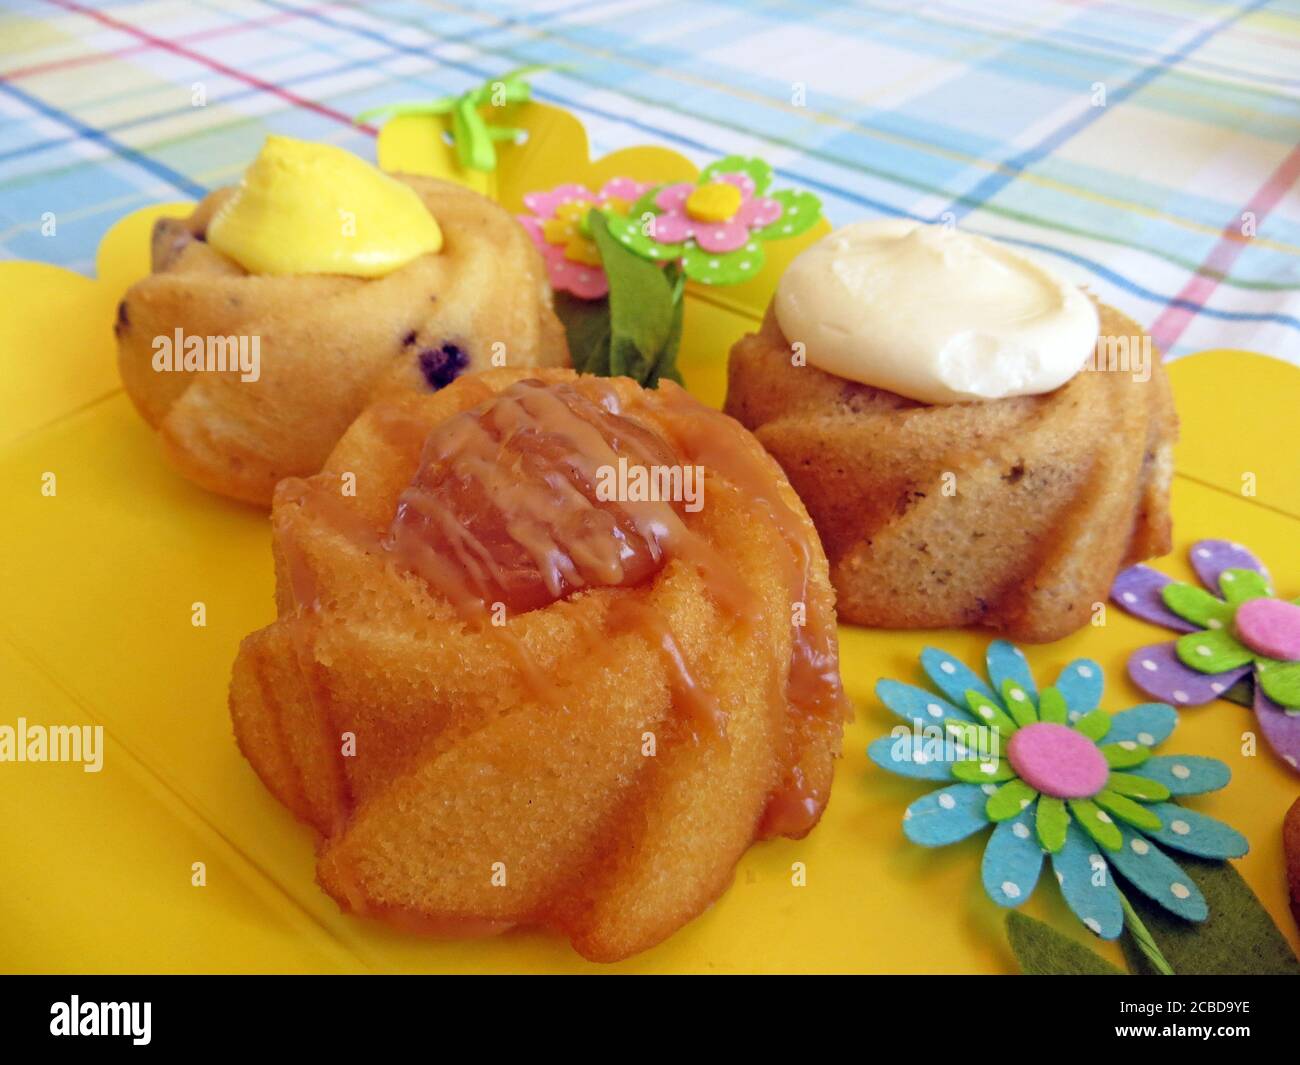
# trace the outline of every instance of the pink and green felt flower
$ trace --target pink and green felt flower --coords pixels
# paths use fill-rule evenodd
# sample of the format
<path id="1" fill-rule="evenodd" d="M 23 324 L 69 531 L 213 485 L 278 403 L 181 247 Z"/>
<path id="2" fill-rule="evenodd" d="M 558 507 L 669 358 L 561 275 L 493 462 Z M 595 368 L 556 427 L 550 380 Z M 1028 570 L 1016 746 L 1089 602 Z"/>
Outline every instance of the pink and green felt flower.
<path id="1" fill-rule="evenodd" d="M 681 182 L 659 186 L 642 197 L 625 216 L 609 218 L 610 234 L 632 253 L 654 262 L 679 261 L 687 278 L 706 284 L 736 284 L 757 276 L 765 262 L 763 242 L 797 236 L 812 227 L 821 218 L 820 201 L 810 193 L 786 189 L 769 192 L 773 168 L 761 158 L 734 155 L 715 162 L 703 170 L 695 183 Z"/>
<path id="2" fill-rule="evenodd" d="M 1176 581 L 1142 564 L 1119 573 L 1110 597 L 1127 612 L 1180 633 L 1178 640 L 1143 647 L 1132 654 L 1127 667 L 1134 683 L 1145 692 L 1176 705 L 1201 706 L 1221 696 L 1247 702 L 1250 692 L 1238 698 L 1253 677 L 1253 705 L 1263 733 L 1270 745 L 1292 768 L 1300 770 L 1300 598 L 1288 601 L 1275 596 L 1266 568 L 1245 547 L 1223 540 L 1203 540 L 1191 545 L 1190 561 L 1204 588 Z"/>
<path id="3" fill-rule="evenodd" d="M 581 299 L 592 300 L 606 296 L 609 288 L 607 275 L 598 249 L 591 234 L 587 218 L 594 207 L 602 210 L 610 220 L 626 215 L 633 201 L 648 191 L 652 186 L 624 177 L 616 177 L 608 181 L 596 192 L 576 183 L 563 184 L 551 190 L 531 192 L 522 200 L 530 213 L 517 216 L 541 254 L 547 268 L 549 280 L 554 290 L 570 292 Z"/>
<path id="4" fill-rule="evenodd" d="M 1168 737 L 1177 723 L 1177 712 L 1165 703 L 1144 704 L 1113 714 L 1099 707 L 1104 682 L 1099 664 L 1082 658 L 1065 667 L 1054 685 L 1038 692 L 1022 651 L 1006 641 L 994 641 L 987 650 L 988 683 L 950 654 L 927 647 L 920 664 L 938 692 L 886 679 L 877 683 L 877 696 L 907 724 L 871 744 L 867 753 L 880 767 L 903 776 L 950 783 L 911 803 L 904 816 L 904 834 L 924 847 L 952 844 L 993 826 L 982 860 L 982 880 L 988 896 L 1000 906 L 1017 907 L 1030 897 L 1048 856 L 1067 905 L 1085 926 L 1104 939 L 1117 938 L 1130 911 L 1112 873 L 1173 914 L 1191 921 L 1204 921 L 1209 909 L 1196 884 L 1162 848 L 1210 859 L 1238 858 L 1249 850 L 1245 837 L 1225 824 L 1175 803 L 1177 797 L 1211 792 L 1227 785 L 1231 771 L 1219 760 L 1189 755 L 1153 756 L 1151 751 Z"/>

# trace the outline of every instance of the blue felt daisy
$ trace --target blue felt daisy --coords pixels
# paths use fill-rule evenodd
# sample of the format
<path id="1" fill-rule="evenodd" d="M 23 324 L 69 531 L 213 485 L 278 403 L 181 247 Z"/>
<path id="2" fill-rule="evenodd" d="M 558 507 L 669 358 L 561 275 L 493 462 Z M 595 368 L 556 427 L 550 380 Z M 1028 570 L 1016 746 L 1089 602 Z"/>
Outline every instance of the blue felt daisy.
<path id="1" fill-rule="evenodd" d="M 1215 758 L 1151 755 L 1174 729 L 1178 714 L 1166 703 L 1147 703 L 1113 714 L 1099 707 L 1104 677 L 1097 662 L 1080 658 L 1066 667 L 1054 686 L 1038 691 L 1021 650 L 999 640 L 987 648 L 988 682 L 947 653 L 927 647 L 920 662 L 938 693 L 892 680 L 881 680 L 875 690 L 884 704 L 908 724 L 871 744 L 867 754 L 881 767 L 903 776 L 950 783 L 911 803 L 904 816 L 904 833 L 924 847 L 951 844 L 993 825 L 982 860 L 982 880 L 990 899 L 1005 907 L 1023 904 L 1036 886 L 1045 856 L 1049 856 L 1066 904 L 1091 931 L 1106 940 L 1118 937 L 1128 908 L 1112 873 L 1175 915 L 1193 921 L 1205 920 L 1209 909 L 1195 883 L 1161 847 L 1213 860 L 1240 857 L 1249 851 L 1245 837 L 1227 825 L 1177 804 L 1175 798 L 1221 789 L 1231 779 L 1228 767 Z"/>

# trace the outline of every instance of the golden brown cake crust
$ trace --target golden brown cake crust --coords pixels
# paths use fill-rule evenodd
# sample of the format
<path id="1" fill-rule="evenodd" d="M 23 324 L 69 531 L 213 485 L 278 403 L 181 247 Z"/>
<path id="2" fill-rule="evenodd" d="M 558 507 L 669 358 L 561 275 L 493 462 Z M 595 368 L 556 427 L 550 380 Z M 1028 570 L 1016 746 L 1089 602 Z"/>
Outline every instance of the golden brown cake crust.
<path id="1" fill-rule="evenodd" d="M 1171 532 L 1168 501 L 1177 423 L 1166 373 L 1153 347 L 1150 379 L 1144 382 L 1125 372 L 1082 372 L 1051 394 L 977 403 L 927 405 L 792 362 L 790 347 L 770 309 L 759 332 L 742 338 L 731 350 L 726 411 L 752 431 L 783 468 L 813 517 L 829 559 L 840 620 L 884 629 L 984 626 L 1028 642 L 1054 641 L 1087 623 L 1121 566 L 1168 552 Z M 1100 306 L 1101 336 L 1142 338 L 1142 328 L 1112 308 Z"/>
<path id="2" fill-rule="evenodd" d="M 415 189 L 441 225 L 445 243 L 441 253 L 422 256 L 389 275 L 374 280 L 337 276 L 252 276 L 202 240 L 209 220 L 233 189 L 218 190 L 204 199 L 188 219 L 162 219 L 154 229 L 152 273 L 127 291 L 118 318 L 119 367 L 124 386 L 143 417 L 159 431 L 167 457 L 185 475 L 209 490 L 268 506 L 277 480 L 315 473 L 341 435 L 365 405 L 376 380 L 386 372 L 413 387 L 428 388 L 418 360 L 451 344 L 468 359 L 466 372 L 500 366 L 565 366 L 569 361 L 563 328 L 555 316 L 543 263 L 525 231 L 504 209 L 467 188 L 429 178 L 395 175 Z M 155 337 L 173 337 L 179 327 L 185 336 L 259 337 L 260 379 L 248 382 L 231 373 L 155 371 L 153 364 Z"/>
<path id="3" fill-rule="evenodd" d="M 494 633 L 477 628 L 371 537 L 386 529 L 419 464 L 422 435 L 395 426 L 433 427 L 526 377 L 614 391 L 625 408 L 651 397 L 628 379 L 582 378 L 568 370 L 498 370 L 462 378 L 437 394 L 393 392 L 367 409 L 339 442 L 319 476 L 280 485 L 272 513 L 277 574 L 277 620 L 244 640 L 234 667 L 229 701 L 239 744 L 270 791 L 321 834 L 318 881 L 347 910 L 442 934 L 482 934 L 517 925 L 560 930 L 588 959 L 616 960 L 652 946 L 705 909 L 729 884 L 735 863 L 757 836 L 806 833 L 827 799 L 843 726 L 838 714 L 795 713 L 786 700 L 792 654 L 789 539 L 767 520 L 753 496 L 706 467 L 705 506 L 687 519 L 692 532 L 723 551 L 759 608 L 755 620 L 742 625 L 718 603 L 697 568 L 674 557 L 643 585 L 590 589 L 511 618 L 506 630 L 563 698 L 541 697 Z M 810 547 L 806 593 L 808 618 L 822 618 L 833 642 L 833 593 L 810 519 L 776 466 L 750 435 L 725 416 L 698 408 L 712 435 L 749 457 Z M 682 714 L 661 644 L 648 632 L 614 622 L 631 605 L 666 621 L 695 680 L 726 709 L 725 739 L 699 734 Z M 816 804 L 810 820 L 795 829 L 764 820 L 793 780 Z M 356 498 L 337 496 L 347 474 L 355 475 Z M 355 735 L 355 757 L 340 756 L 342 734 Z M 659 424 L 654 406 L 636 406 L 643 424 Z"/>

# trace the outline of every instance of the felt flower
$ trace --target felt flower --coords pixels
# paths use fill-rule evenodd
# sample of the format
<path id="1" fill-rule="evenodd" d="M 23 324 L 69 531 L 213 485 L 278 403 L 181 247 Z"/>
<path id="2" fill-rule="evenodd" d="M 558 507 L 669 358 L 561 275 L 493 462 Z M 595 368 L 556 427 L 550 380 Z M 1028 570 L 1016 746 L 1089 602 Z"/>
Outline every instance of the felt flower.
<path id="1" fill-rule="evenodd" d="M 757 276 L 765 261 L 761 242 L 798 236 L 820 219 L 820 201 L 809 193 L 785 189 L 768 194 L 773 168 L 760 158 L 729 156 L 708 166 L 695 182 L 666 183 L 638 201 L 625 218 L 610 223 L 611 234 L 636 255 L 657 261 L 679 260 L 687 277 L 706 284 L 735 284 Z"/>
<path id="2" fill-rule="evenodd" d="M 1247 853 L 1247 841 L 1231 827 L 1174 803 L 1173 798 L 1221 789 L 1230 779 L 1229 767 L 1214 759 L 1192 756 L 1152 756 L 1151 750 L 1168 737 L 1178 720 L 1172 706 L 1156 703 L 1139 705 L 1112 715 L 1098 706 L 1104 685 L 1100 666 L 1083 658 L 1067 665 L 1054 686 L 1038 691 L 1021 651 L 1009 643 L 997 640 L 987 648 L 988 683 L 951 655 L 928 647 L 921 655 L 922 667 L 940 694 L 891 680 L 880 680 L 876 690 L 883 703 L 908 724 L 870 745 L 868 756 L 885 769 L 908 777 L 951 782 L 910 804 L 904 816 L 904 833 L 925 847 L 951 844 L 994 826 L 983 854 L 982 880 L 992 901 L 1008 908 L 1022 904 L 1035 888 L 1045 856 L 1049 856 L 1067 906 L 1092 932 L 1105 939 L 1117 938 L 1124 925 L 1126 906 L 1112 873 L 1180 918 L 1198 922 L 1207 916 L 1207 903 L 1195 884 L 1161 847 L 1216 860 Z"/>
<path id="3" fill-rule="evenodd" d="M 1132 680 L 1142 691 L 1177 705 L 1199 706 L 1221 696 L 1236 699 L 1246 686 L 1233 687 L 1253 676 L 1253 706 L 1268 744 L 1293 768 L 1300 770 L 1300 599 L 1288 601 L 1275 597 L 1266 569 L 1246 548 L 1226 540 L 1203 540 L 1191 545 L 1190 561 L 1203 587 L 1176 581 L 1142 564 L 1120 572 L 1112 587 L 1111 598 L 1127 612 L 1183 634 L 1175 641 L 1143 647 L 1133 653 L 1127 666 Z"/>
<path id="4" fill-rule="evenodd" d="M 599 299 L 608 293 L 608 282 L 597 247 L 587 228 L 587 218 L 592 208 L 599 208 L 610 218 L 626 216 L 632 203 L 648 191 L 651 185 L 620 177 L 609 180 L 595 193 L 580 184 L 564 184 L 545 192 L 531 192 L 522 199 L 531 213 L 517 216 L 541 253 L 546 264 L 551 285 L 556 291 L 567 291 L 583 299 Z"/>

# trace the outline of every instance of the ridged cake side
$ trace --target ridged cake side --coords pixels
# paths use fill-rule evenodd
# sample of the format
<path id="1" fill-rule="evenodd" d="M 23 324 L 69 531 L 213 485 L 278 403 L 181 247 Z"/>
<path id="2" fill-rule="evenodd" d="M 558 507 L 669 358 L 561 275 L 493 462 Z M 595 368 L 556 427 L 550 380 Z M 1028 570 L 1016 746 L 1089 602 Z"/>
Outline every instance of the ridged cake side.
<path id="1" fill-rule="evenodd" d="M 505 210 L 471 190 L 434 179 L 398 175 L 418 192 L 443 229 L 443 251 L 420 257 L 385 277 L 369 280 L 338 276 L 253 276 L 208 245 L 203 238 L 209 220 L 232 189 L 218 190 L 204 199 L 189 218 L 161 220 L 154 230 L 152 273 L 131 287 L 123 301 L 116 326 L 122 382 L 141 414 L 160 434 L 167 457 L 183 474 L 209 490 L 267 506 L 281 477 L 313 475 L 366 402 L 377 379 L 404 364 L 411 386 L 430 388 L 425 375 L 444 385 L 456 372 L 492 368 L 494 352 L 504 355 L 506 366 L 567 366 L 565 333 L 555 314 L 543 264 L 527 234 Z M 157 372 L 153 365 L 155 337 L 173 337 L 178 329 L 187 337 L 258 337 L 261 375 L 253 382 L 227 372 Z"/>
<path id="2" fill-rule="evenodd" d="M 759 333 L 747 335 L 732 348 L 726 411 L 751 430 L 784 470 L 812 516 L 829 558 L 840 620 L 884 629 L 983 626 L 1031 643 L 1056 640 L 1087 623 L 1095 604 L 1104 604 L 1115 573 L 1126 565 L 1170 550 L 1169 498 L 1177 424 L 1167 377 L 1154 348 L 1149 381 L 1123 372 L 1082 372 L 1052 394 L 935 407 L 825 373 L 809 365 L 793 366 L 790 346 L 770 310 Z M 1142 338 L 1142 328 L 1112 308 L 1101 306 L 1101 335 Z"/>
<path id="3" fill-rule="evenodd" d="M 755 622 L 738 625 L 693 566 L 674 558 L 642 586 L 590 589 L 511 618 L 506 628 L 560 697 L 542 700 L 494 633 L 468 624 L 424 582 L 354 534 L 355 525 L 384 529 L 421 458 L 391 433 L 394 417 L 432 426 L 527 375 L 518 371 L 492 371 L 463 379 L 437 395 L 394 394 L 361 415 L 312 484 L 331 492 L 345 470 L 356 473 L 357 494 L 343 514 L 301 506 L 301 483 L 282 486 L 273 509 L 279 617 L 244 641 L 235 664 L 229 701 L 240 746 L 273 794 L 321 834 L 318 879 L 346 910 L 441 934 L 480 934 L 519 925 L 560 930 L 588 959 L 615 960 L 650 947 L 704 909 L 729 885 L 735 863 L 764 828 L 770 797 L 794 778 L 816 799 L 811 825 L 827 799 L 843 721 L 792 712 L 785 698 L 793 648 L 788 570 L 791 546 L 759 512 L 752 497 L 709 471 L 703 510 L 688 517 L 691 530 L 722 549 L 758 606 Z M 698 686 L 714 694 L 726 714 L 725 737 L 703 734 L 676 703 L 673 672 L 653 634 L 614 623 L 629 605 L 648 609 L 668 626 Z M 810 616 L 833 617 L 833 595 L 810 521 L 777 467 L 739 425 L 711 414 L 764 471 L 812 545 L 807 591 Z M 630 403 L 640 391 L 631 381 L 600 379 Z M 578 380 L 570 371 L 534 372 L 547 382 Z M 355 757 L 339 754 L 345 732 L 356 736 Z"/>

